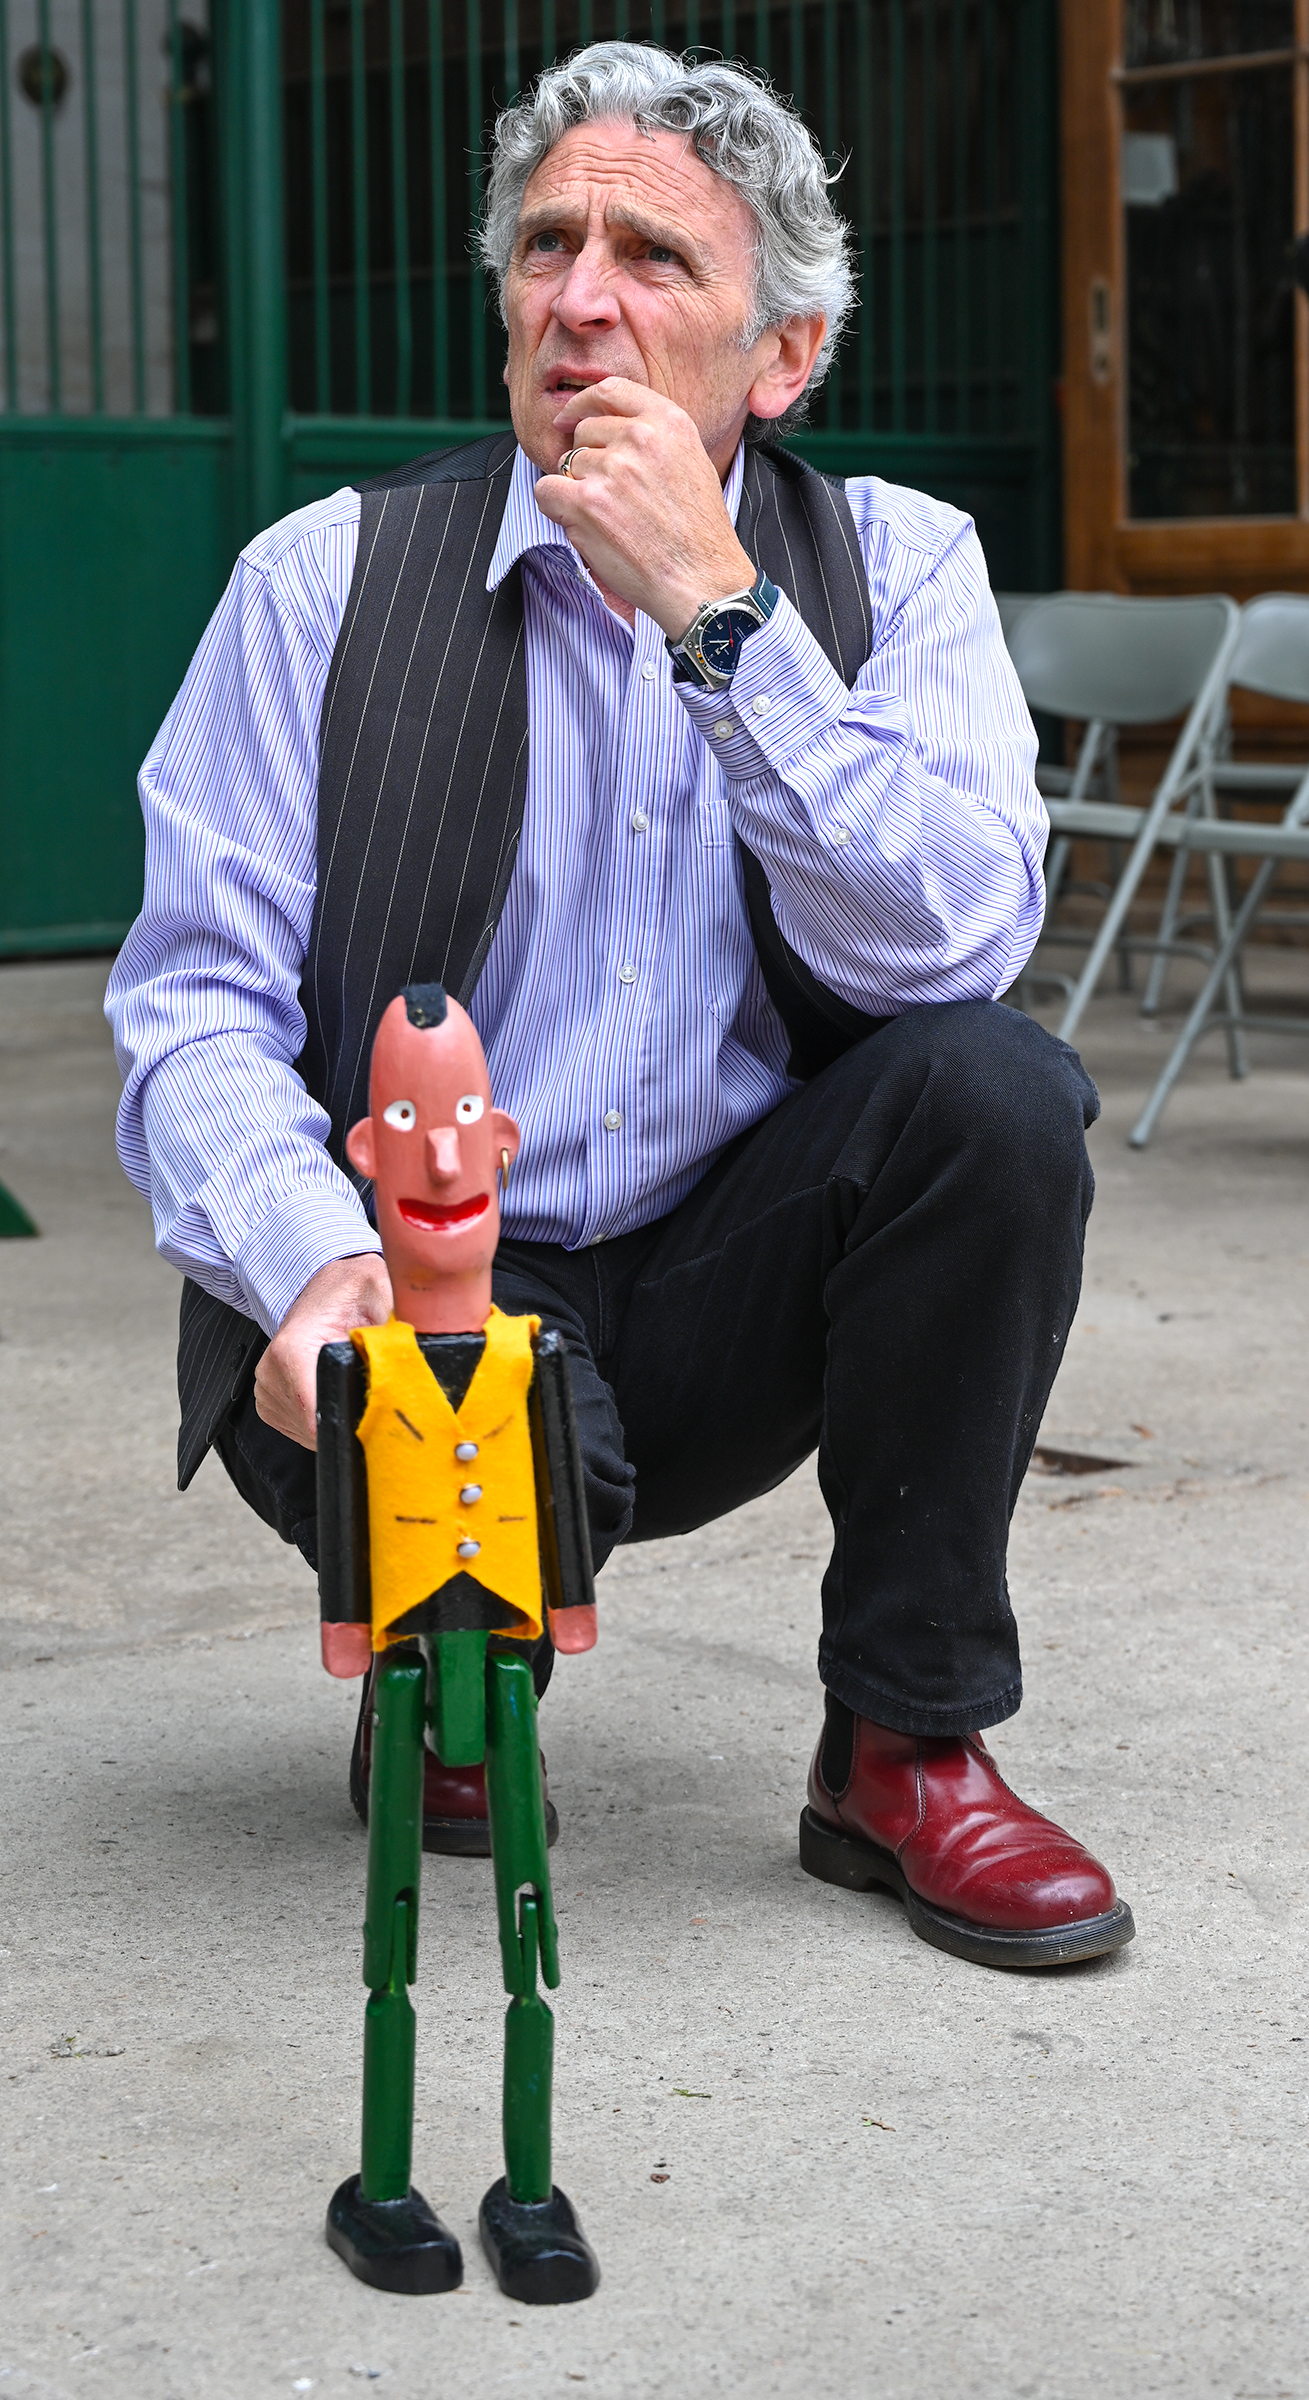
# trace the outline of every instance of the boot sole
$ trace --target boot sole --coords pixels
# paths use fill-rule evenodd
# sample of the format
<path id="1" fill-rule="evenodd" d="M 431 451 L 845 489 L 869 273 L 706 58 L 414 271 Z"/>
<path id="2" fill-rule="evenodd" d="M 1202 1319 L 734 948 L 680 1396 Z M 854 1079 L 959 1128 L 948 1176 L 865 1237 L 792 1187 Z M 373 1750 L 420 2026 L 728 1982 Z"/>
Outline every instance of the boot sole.
<path id="1" fill-rule="evenodd" d="M 1003 1968 L 1049 1967 L 1072 1963 L 1116 1950 L 1134 1938 L 1135 1928 L 1130 1907 L 1120 1899 L 1110 1912 L 1064 1926 L 1021 1932 L 984 1927 L 931 1906 L 914 1892 L 893 1854 L 877 1845 L 829 1827 L 806 1806 L 799 1823 L 799 1861 L 806 1872 L 828 1884 L 860 1892 L 883 1886 L 902 1900 L 911 1929 L 927 1943 L 972 1963 Z"/>

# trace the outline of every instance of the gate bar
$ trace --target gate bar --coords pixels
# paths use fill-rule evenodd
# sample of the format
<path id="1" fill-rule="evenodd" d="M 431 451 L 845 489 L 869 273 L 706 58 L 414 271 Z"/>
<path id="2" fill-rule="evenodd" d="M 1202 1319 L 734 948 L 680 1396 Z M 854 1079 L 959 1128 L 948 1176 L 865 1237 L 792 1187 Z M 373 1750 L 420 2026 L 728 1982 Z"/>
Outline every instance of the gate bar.
<path id="1" fill-rule="evenodd" d="M 315 400 L 318 414 L 331 413 L 330 299 L 328 282 L 324 0 L 310 0 L 310 81 L 314 314 Z"/>
<path id="2" fill-rule="evenodd" d="M 45 275 L 48 405 L 53 414 L 61 412 L 61 351 L 59 309 L 59 267 L 57 209 L 53 148 L 53 55 L 50 37 L 49 0 L 38 0 L 38 36 L 40 55 L 40 132 L 43 208 L 43 240 Z M 7 60 L 0 62 L 0 70 L 7 74 Z"/>
<path id="3" fill-rule="evenodd" d="M 11 414 L 16 413 L 18 406 L 18 364 L 13 214 L 11 136 L 9 83 L 7 69 L 0 77 L 0 246 L 3 256 L 6 409 Z M 7 0 L 0 0 L 0 61 L 8 62 L 9 48 Z"/>
<path id="4" fill-rule="evenodd" d="M 142 236 L 140 196 L 139 107 L 135 0 L 123 0 L 123 28 L 127 157 L 129 260 L 133 395 L 134 413 L 145 414 L 145 357 Z"/>
<path id="5" fill-rule="evenodd" d="M 351 0 L 351 59 L 353 219 L 356 374 L 356 412 L 362 415 L 371 412 L 371 338 L 366 57 L 364 13 L 364 0 Z"/>
<path id="6" fill-rule="evenodd" d="M 93 0 L 82 0 L 81 17 L 84 100 L 84 139 L 88 297 L 88 327 L 91 367 L 92 413 L 104 413 L 103 332 L 99 210 L 100 204 L 96 108 L 96 80 Z"/>
<path id="7" fill-rule="evenodd" d="M 448 295 L 444 51 L 444 0 L 428 0 L 429 100 L 431 179 L 434 373 L 434 406 L 438 418 L 449 416 L 449 318 Z"/>
<path id="8" fill-rule="evenodd" d="M 405 57 L 403 0 L 390 0 L 389 46 L 390 54 L 389 102 L 392 173 L 396 373 L 395 412 L 402 417 L 408 415 L 411 401 L 412 341 L 405 107 Z"/>
<path id="9" fill-rule="evenodd" d="M 173 310 L 174 395 L 176 413 L 191 414 L 189 228 L 186 130 L 183 67 L 182 29 L 177 0 L 168 0 L 168 42 L 170 66 L 169 122 L 170 140 Z"/>

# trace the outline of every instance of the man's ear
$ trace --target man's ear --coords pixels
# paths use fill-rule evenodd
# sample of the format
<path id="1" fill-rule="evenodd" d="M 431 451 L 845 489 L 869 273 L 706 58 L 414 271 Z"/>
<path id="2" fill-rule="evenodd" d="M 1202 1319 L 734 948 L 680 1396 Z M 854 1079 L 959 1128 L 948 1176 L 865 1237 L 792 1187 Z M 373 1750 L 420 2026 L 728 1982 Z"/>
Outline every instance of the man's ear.
<path id="1" fill-rule="evenodd" d="M 372 1116 L 359 1120 L 347 1133 L 344 1146 L 348 1160 L 363 1178 L 372 1179 L 376 1172 L 376 1149 Z"/>
<path id="2" fill-rule="evenodd" d="M 766 358 L 747 399 L 750 410 L 757 418 L 768 419 L 782 416 L 805 389 L 827 329 L 827 318 L 821 313 L 813 318 L 794 317 L 771 329 L 765 341 L 776 346 L 771 359 Z"/>
<path id="3" fill-rule="evenodd" d="M 501 1150 L 507 1150 L 511 1165 L 517 1156 L 521 1145 L 521 1132 L 516 1122 L 506 1111 L 496 1108 L 492 1110 L 492 1139 L 497 1165 Z"/>

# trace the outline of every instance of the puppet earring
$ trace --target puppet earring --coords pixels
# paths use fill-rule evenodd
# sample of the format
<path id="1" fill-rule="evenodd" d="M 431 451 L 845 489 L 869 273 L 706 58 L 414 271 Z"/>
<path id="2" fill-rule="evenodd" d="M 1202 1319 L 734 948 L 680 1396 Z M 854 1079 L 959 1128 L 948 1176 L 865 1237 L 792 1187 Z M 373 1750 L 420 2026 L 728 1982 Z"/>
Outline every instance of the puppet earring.
<path id="1" fill-rule="evenodd" d="M 509 1185 L 511 1165 L 510 1154 L 506 1148 L 501 1148 L 500 1157 L 499 1177 L 501 1185 L 501 1198 L 506 1197 Z"/>

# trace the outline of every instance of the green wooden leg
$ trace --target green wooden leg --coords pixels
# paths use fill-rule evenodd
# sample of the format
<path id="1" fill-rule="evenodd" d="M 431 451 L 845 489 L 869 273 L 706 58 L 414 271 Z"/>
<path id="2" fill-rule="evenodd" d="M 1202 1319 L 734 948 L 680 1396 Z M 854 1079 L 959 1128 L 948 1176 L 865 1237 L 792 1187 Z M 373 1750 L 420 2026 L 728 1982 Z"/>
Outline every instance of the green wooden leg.
<path id="1" fill-rule="evenodd" d="M 364 1934 L 364 1979 L 371 1992 L 365 2013 L 361 2190 L 368 2200 L 392 2200 L 408 2195 L 411 2171 L 416 2022 L 406 1986 L 415 1980 L 421 1852 L 426 1665 L 420 1654 L 404 1651 L 382 1659 L 375 1681 L 372 1756 L 370 1778 L 367 1901 Z"/>
<path id="2" fill-rule="evenodd" d="M 406 1986 L 415 1980 L 421 1851 L 426 1663 L 420 1652 L 404 1648 L 382 1658 L 374 1682 L 364 1977 L 370 1991 L 365 2014 L 361 2172 L 339 2185 L 327 2209 L 326 2240 L 361 2281 L 395 2293 L 430 2294 L 455 2289 L 462 2278 L 461 2246 L 410 2183 L 414 2101 L 415 2021 Z"/>
<path id="3" fill-rule="evenodd" d="M 487 1659 L 486 1692 L 487 1724 L 486 1778 L 502 1961 L 510 2001 L 506 2017 L 503 2104 L 505 2174 L 484 2197 L 479 2214 L 480 2235 L 503 2292 L 520 2302 L 549 2305 L 586 2298 L 596 2289 L 600 2272 L 567 2198 L 552 2182 L 551 2140 L 553 2016 L 537 1988 L 537 1965 L 548 1988 L 560 1982 L 531 1670 L 520 1656 L 492 1650 Z"/>

